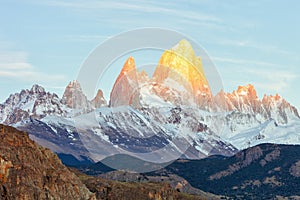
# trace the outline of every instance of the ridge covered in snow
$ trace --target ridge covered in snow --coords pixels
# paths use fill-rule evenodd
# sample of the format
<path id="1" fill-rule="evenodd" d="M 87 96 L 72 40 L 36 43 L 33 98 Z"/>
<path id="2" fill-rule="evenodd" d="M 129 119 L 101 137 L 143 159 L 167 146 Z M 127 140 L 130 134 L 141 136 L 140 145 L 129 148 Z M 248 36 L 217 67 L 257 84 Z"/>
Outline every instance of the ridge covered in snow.
<path id="1" fill-rule="evenodd" d="M 95 98 L 91 101 L 89 101 L 82 91 L 80 84 L 76 81 L 71 81 L 68 85 L 65 90 L 63 97 L 60 99 L 57 94 L 48 92 L 41 86 L 37 85 L 33 85 L 31 89 L 25 89 L 18 93 L 11 94 L 3 104 L 0 104 L 0 123 L 11 125 L 19 123 L 24 123 L 31 118 L 37 119 L 41 119 L 47 116 L 51 115 L 65 117 L 70 117 L 84 113 L 89 112 L 99 107 L 106 105 L 106 101 L 101 90 L 99 90 Z"/>
<path id="2" fill-rule="evenodd" d="M 229 93 L 221 91 L 214 96 L 212 95 L 202 67 L 201 59 L 197 57 L 188 41 L 184 40 L 170 50 L 164 52 L 152 78 L 143 71 L 138 72 L 133 57 L 129 57 L 125 63 L 111 91 L 109 103 L 104 99 L 102 90 L 98 90 L 97 95 L 92 100 L 88 100 L 78 81 L 69 82 L 61 99 L 54 93 L 46 92 L 43 87 L 36 85 L 29 89 L 10 95 L 6 101 L 0 105 L 0 123 L 14 126 L 29 132 L 31 138 L 56 152 L 71 154 L 79 158 L 83 156 L 92 157 L 96 160 L 119 153 L 125 153 L 152 161 L 163 158 L 167 151 L 169 156 L 161 161 L 169 161 L 178 156 L 194 159 L 216 154 L 229 156 L 234 154 L 237 150 L 263 143 L 300 144 L 300 119 L 297 109 L 280 96 L 265 95 L 260 100 L 253 85 L 239 86 L 236 91 Z"/>

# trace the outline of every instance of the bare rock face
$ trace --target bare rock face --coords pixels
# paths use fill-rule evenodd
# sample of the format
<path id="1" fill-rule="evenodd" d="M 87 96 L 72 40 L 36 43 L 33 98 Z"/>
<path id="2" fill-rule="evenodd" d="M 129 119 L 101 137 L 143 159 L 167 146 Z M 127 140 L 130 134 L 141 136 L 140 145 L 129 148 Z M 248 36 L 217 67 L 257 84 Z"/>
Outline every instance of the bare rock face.
<path id="1" fill-rule="evenodd" d="M 212 95 L 202 64 L 201 58 L 196 56 L 191 44 L 187 40 L 182 40 L 176 45 L 163 53 L 152 77 L 149 78 L 145 72 L 138 72 L 133 58 L 129 57 L 125 63 L 115 83 L 110 96 L 110 106 L 115 107 L 125 105 L 130 105 L 136 108 L 148 106 L 153 103 L 153 99 L 160 99 L 160 102 L 168 102 L 174 105 L 189 105 L 195 103 L 200 108 L 204 110 L 222 112 L 233 111 L 251 116 L 249 120 L 263 122 L 272 119 L 278 124 L 287 124 L 294 119 L 299 119 L 299 115 L 295 107 L 290 104 L 283 98 L 278 95 L 272 96 L 265 95 L 262 99 L 259 98 L 253 85 L 249 84 L 245 86 L 238 86 L 237 90 L 230 93 L 220 92 L 214 96 Z"/>
<path id="2" fill-rule="evenodd" d="M 92 106 L 90 102 L 88 100 L 86 96 L 83 92 L 81 87 L 78 81 L 74 80 L 75 81 L 70 82 L 66 88 L 62 98 L 62 103 L 67 105 L 69 108 L 78 109 L 82 109 L 85 111 L 87 111 L 92 110 Z"/>
<path id="3" fill-rule="evenodd" d="M 138 73 L 136 69 L 135 61 L 134 61 L 133 57 L 129 57 L 125 63 L 120 73 L 115 82 L 112 90 L 110 96 L 110 106 L 113 107 L 128 105 L 132 105 L 139 101 L 139 96 L 138 77 Z"/>
<path id="4" fill-rule="evenodd" d="M 79 179 L 76 175 L 70 172 L 61 162 L 56 155 L 49 150 L 37 145 L 36 143 L 29 139 L 27 133 L 19 131 L 17 129 L 4 125 L 0 125 L 0 195 L 1 193 L 0 199 L 20 199 L 24 200 L 39 199 L 64 199 L 68 200 L 87 199 L 95 199 L 95 197 Z"/>
<path id="5" fill-rule="evenodd" d="M 295 177 L 300 177 L 300 160 L 293 165 L 292 166 L 290 169 L 290 174 Z"/>
<path id="6" fill-rule="evenodd" d="M 200 57 L 196 56 L 191 44 L 186 40 L 181 40 L 178 44 L 169 50 L 165 51 L 162 55 L 160 59 L 159 63 L 154 73 L 153 78 L 157 83 L 161 84 L 165 84 L 171 80 L 175 81 L 179 87 L 183 87 L 192 94 L 195 99 L 197 104 L 201 107 L 205 107 L 207 103 L 208 99 L 211 99 L 211 93 L 208 82 L 205 75 Z"/>
<path id="7" fill-rule="evenodd" d="M 256 112 L 259 108 L 260 106 L 260 102 L 256 93 L 256 91 L 253 85 L 249 84 L 245 86 L 239 86 L 237 90 L 230 93 L 224 94 L 226 97 L 228 110 L 236 110 L 245 112 L 252 113 Z"/>
<path id="8" fill-rule="evenodd" d="M 108 105 L 107 104 L 107 103 L 104 97 L 103 92 L 101 89 L 99 89 L 96 96 L 95 97 L 91 102 L 93 106 L 93 107 L 98 108 L 104 106 Z"/>

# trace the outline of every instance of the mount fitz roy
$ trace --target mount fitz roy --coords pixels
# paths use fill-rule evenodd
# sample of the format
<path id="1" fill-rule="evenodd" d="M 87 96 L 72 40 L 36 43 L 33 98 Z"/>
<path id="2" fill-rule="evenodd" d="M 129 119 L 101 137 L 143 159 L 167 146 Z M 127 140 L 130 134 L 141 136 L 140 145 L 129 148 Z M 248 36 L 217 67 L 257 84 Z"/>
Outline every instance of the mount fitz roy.
<path id="1" fill-rule="evenodd" d="M 57 153 L 70 154 L 80 160 L 86 157 L 98 161 L 106 157 L 121 153 L 130 152 L 134 156 L 144 155 L 148 161 L 154 160 L 163 155 L 162 149 L 168 148 L 170 160 L 179 156 L 186 158 L 197 159 L 216 154 L 230 156 L 242 149 L 262 143 L 300 144 L 300 119 L 297 110 L 284 99 L 277 94 L 273 96 L 264 95 L 263 99 L 259 99 L 253 85 L 239 86 L 237 90 L 230 93 L 221 91 L 214 96 L 211 91 L 203 69 L 201 59 L 195 55 L 192 47 L 188 41 L 183 40 L 169 50 L 164 52 L 152 77 L 149 77 L 145 71 L 138 72 L 133 56 L 127 59 L 112 89 L 109 102 L 104 99 L 103 93 L 100 89 L 93 100 L 88 100 L 77 81 L 72 81 L 66 88 L 62 98 L 53 93 L 46 92 L 43 87 L 35 85 L 29 90 L 23 90 L 19 93 L 12 94 L 0 107 L 0 123 L 13 126 L 21 130 L 27 131 L 32 139 Z M 149 152 L 158 152 L 153 155 Z"/>

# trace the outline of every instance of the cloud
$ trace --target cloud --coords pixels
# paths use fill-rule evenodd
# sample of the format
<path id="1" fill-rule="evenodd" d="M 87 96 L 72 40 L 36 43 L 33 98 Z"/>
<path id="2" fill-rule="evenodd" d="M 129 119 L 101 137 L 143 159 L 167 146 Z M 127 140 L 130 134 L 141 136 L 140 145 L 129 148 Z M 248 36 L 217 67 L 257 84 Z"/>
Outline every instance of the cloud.
<path id="1" fill-rule="evenodd" d="M 223 45 L 227 45 L 239 47 L 250 48 L 258 50 L 264 52 L 266 52 L 271 53 L 269 52 L 276 53 L 286 55 L 295 56 L 295 53 L 293 52 L 288 51 L 274 45 L 259 43 L 249 40 L 223 40 L 218 42 Z"/>
<path id="2" fill-rule="evenodd" d="M 223 77 L 225 82 L 229 83 L 234 86 L 243 83 L 248 82 L 254 84 L 256 88 L 260 89 L 262 91 L 267 91 L 272 93 L 276 92 L 281 93 L 285 93 L 288 88 L 289 90 L 296 80 L 300 78 L 299 73 L 296 72 L 298 68 L 293 67 L 284 65 L 285 68 L 281 65 L 273 63 L 260 61 L 256 60 L 238 59 L 222 57 L 212 57 L 212 60 L 221 63 L 220 66 L 228 66 L 220 68 L 223 73 Z M 225 63 L 229 63 L 229 65 L 225 65 Z M 234 77 L 233 74 L 237 74 Z"/>
<path id="3" fill-rule="evenodd" d="M 79 42 L 79 41 L 82 42 L 89 42 L 102 41 L 110 38 L 110 36 L 98 35 L 67 35 L 64 37 L 68 40 Z"/>
<path id="4" fill-rule="evenodd" d="M 166 3 L 162 1 L 157 2 L 145 1 L 136 1 L 132 0 L 124 3 L 124 1 L 104 1 L 106 2 L 93 0 L 79 1 L 68 1 L 48 0 L 46 1 L 30 1 L 33 3 L 45 5 L 50 6 L 61 7 L 74 9 L 82 11 L 94 11 L 98 13 L 99 9 L 104 10 L 116 11 L 120 10 L 127 11 L 131 11 L 134 13 L 157 13 L 167 15 L 176 16 L 180 19 L 195 20 L 200 21 L 221 22 L 223 20 L 213 15 L 192 11 L 192 9 L 182 9 L 178 7 L 178 4 Z"/>
<path id="5" fill-rule="evenodd" d="M 248 73 L 254 77 L 259 78 L 264 81 L 258 81 L 254 84 L 258 87 L 265 90 L 266 91 L 273 91 L 282 92 L 291 85 L 291 84 L 295 79 L 300 78 L 298 74 L 291 71 L 278 70 L 274 69 L 272 70 L 258 69 L 252 70 L 254 69 L 248 69 L 247 68 L 246 73 Z"/>
<path id="6" fill-rule="evenodd" d="M 223 57 L 212 57 L 213 60 L 216 61 L 228 63 L 244 65 L 249 65 L 262 66 L 267 67 L 265 66 L 272 67 L 279 67 L 281 66 L 273 63 L 261 61 L 252 60 L 242 59 L 229 58 Z"/>
<path id="7" fill-rule="evenodd" d="M 38 71 L 32 64 L 28 62 L 28 55 L 26 52 L 18 51 L 13 51 L 9 50 L 11 51 L 0 51 L 0 75 L 1 79 L 6 79 L 18 81 L 27 82 L 44 83 L 55 82 L 65 80 L 65 77 L 62 75 L 54 75 Z"/>

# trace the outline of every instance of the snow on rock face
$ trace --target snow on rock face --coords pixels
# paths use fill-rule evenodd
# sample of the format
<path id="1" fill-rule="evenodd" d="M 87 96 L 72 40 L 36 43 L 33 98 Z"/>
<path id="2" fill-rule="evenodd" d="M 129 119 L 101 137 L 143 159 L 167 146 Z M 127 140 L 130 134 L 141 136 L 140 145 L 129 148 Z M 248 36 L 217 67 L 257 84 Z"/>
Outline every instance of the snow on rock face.
<path id="1" fill-rule="evenodd" d="M 254 86 L 250 84 L 246 86 L 239 86 L 237 90 L 230 93 L 226 93 L 222 92 L 217 95 L 224 95 L 224 103 L 220 105 L 222 110 L 235 111 L 245 114 L 250 114 L 262 122 L 268 120 L 273 119 L 279 124 L 286 124 L 290 121 L 294 119 L 299 119 L 299 115 L 296 108 L 288 103 L 287 101 L 278 95 L 272 96 L 271 94 L 270 96 L 264 95 L 263 99 L 261 100 L 258 98 Z"/>
<path id="2" fill-rule="evenodd" d="M 105 107 L 96 110 L 100 126 L 97 130 L 91 126 L 86 127 L 87 131 L 96 134 L 92 137 L 100 137 L 114 151 L 121 147 L 131 151 L 146 152 L 158 149 L 169 143 L 174 151 L 180 151 L 180 146 L 170 142 L 175 136 L 189 142 L 190 146 L 186 152 L 185 157 L 194 159 L 209 155 L 216 154 L 230 155 L 236 151 L 234 144 L 239 148 L 244 148 L 265 142 L 270 142 L 296 144 L 300 143 L 299 133 L 300 121 L 296 109 L 279 96 L 266 96 L 260 101 L 257 96 L 253 86 L 241 88 L 229 94 L 223 92 L 226 101 L 217 113 L 201 110 L 192 104 L 186 105 L 186 99 L 170 89 L 172 82 L 164 87 L 151 83 L 140 88 L 138 94 L 140 99 L 138 104 L 127 107 L 122 106 L 109 108 Z M 71 144 L 60 146 L 62 153 L 65 147 L 72 147 L 75 153 L 77 147 L 83 148 L 80 143 L 75 145 L 74 134 L 78 136 L 75 126 L 70 123 L 74 114 L 84 117 L 85 113 L 78 109 L 72 109 L 56 95 L 45 91 L 42 87 L 35 85 L 31 90 L 24 90 L 9 97 L 6 102 L 0 105 L 0 118 L 2 123 L 11 124 L 20 127 L 26 127 L 26 123 L 30 124 L 30 128 L 40 131 L 37 135 L 43 135 L 41 125 L 58 138 L 50 142 L 54 143 L 61 140 L 59 134 L 65 133 L 64 144 Z M 91 102 L 86 100 L 79 83 L 74 83 L 68 86 L 66 91 L 80 96 L 82 101 L 92 108 L 106 104 L 101 90 L 97 95 Z M 223 124 L 223 131 L 214 128 L 213 121 L 218 117 L 217 123 Z M 138 72 L 138 81 L 149 81 L 146 75 Z M 176 102 L 169 100 L 170 98 L 177 99 Z M 135 141 L 131 138 L 141 138 Z M 180 88 L 176 88 L 181 92 Z"/>
<path id="3" fill-rule="evenodd" d="M 30 91 L 31 94 L 45 94 L 46 93 L 44 88 L 36 84 L 34 85 L 33 85 Z"/>
<path id="4" fill-rule="evenodd" d="M 0 104 L 0 123 L 11 125 L 21 122 L 24 123 L 30 118 L 40 119 L 46 116 L 52 115 L 65 117 L 69 117 L 94 110 L 96 108 L 106 105 L 106 100 L 104 99 L 102 91 L 98 92 L 96 97 L 92 101 L 88 101 L 86 97 L 83 93 L 81 89 L 80 84 L 76 81 L 72 81 L 66 88 L 63 98 L 61 99 L 54 93 L 46 92 L 44 88 L 38 85 L 33 85 L 30 90 L 26 89 L 21 91 L 20 93 L 16 93 L 9 96 L 7 100 L 2 104 Z"/>
<path id="5" fill-rule="evenodd" d="M 138 72 L 133 58 L 129 57 L 125 63 L 114 85 L 110 95 L 109 107 L 105 107 L 106 101 L 103 96 L 103 92 L 99 90 L 95 98 L 89 102 L 78 81 L 73 81 L 67 86 L 61 100 L 57 95 L 47 92 L 41 86 L 35 85 L 29 90 L 23 90 L 19 93 L 11 95 L 0 107 L 0 123 L 21 126 L 31 121 L 30 128 L 37 126 L 47 119 L 52 119 L 42 126 L 58 132 L 65 132 L 66 138 L 71 137 L 67 130 L 76 131 L 74 126 L 64 124 L 73 117 L 83 117 L 96 111 L 101 128 L 85 127 L 87 132 L 92 132 L 96 136 L 101 136 L 103 142 L 142 152 L 159 148 L 170 140 L 175 135 L 188 141 L 191 147 L 186 156 L 190 158 L 196 158 L 204 155 L 208 155 L 212 152 L 230 155 L 235 149 L 230 143 L 242 148 L 265 142 L 270 142 L 294 144 L 300 144 L 300 121 L 298 111 L 284 99 L 278 95 L 265 96 L 260 100 L 253 85 L 239 86 L 237 90 L 231 93 L 219 92 L 216 96 L 212 96 L 202 66 L 200 58 L 196 57 L 190 44 L 183 40 L 179 44 L 163 54 L 155 71 L 153 77 L 149 77 L 144 71 Z M 154 135 L 160 133 L 151 140 L 141 139 L 132 142 L 132 138 Z M 179 146 L 173 145 L 174 151 Z M 67 142 L 74 144 L 72 140 Z"/>
<path id="6" fill-rule="evenodd" d="M 239 149 L 244 149 L 263 143 L 291 144 L 296 144 L 300 145 L 300 120 L 295 120 L 290 122 L 286 125 L 281 125 L 277 124 L 274 120 L 269 120 L 265 122 L 260 124 L 253 124 L 252 127 L 246 127 L 242 129 L 233 135 L 224 136 L 223 138 L 228 141 L 229 141 Z"/>
<path id="7" fill-rule="evenodd" d="M 78 116 L 78 124 L 79 130 L 87 130 L 82 133 L 83 141 L 87 140 L 87 149 L 93 152 L 95 157 L 107 156 L 124 150 L 136 156 L 142 155 L 141 159 L 146 159 L 149 161 L 154 162 L 168 154 L 170 160 L 179 158 L 180 156 L 192 159 L 199 159 L 215 153 L 228 156 L 233 155 L 237 150 L 236 148 L 216 135 L 212 134 L 208 127 L 197 120 L 197 111 L 189 108 L 185 108 L 175 107 L 171 105 L 170 108 L 166 106 L 162 108 L 157 107 L 138 109 L 129 106 L 109 107 L 111 108 L 103 107 L 94 111 L 97 118 L 95 124 L 90 124 L 94 121 L 88 117 L 94 116 L 89 114 Z M 93 143 L 90 143 L 90 138 L 93 138 Z M 106 150 L 101 149 L 104 145 Z"/>
<path id="8" fill-rule="evenodd" d="M 257 145 L 257 144 L 271 142 L 269 143 L 294 144 L 300 144 L 300 140 L 299 136 L 300 132 L 299 126 L 300 122 L 299 115 L 296 108 L 291 105 L 284 99 L 278 95 L 272 96 L 265 95 L 261 100 L 257 97 L 256 92 L 253 85 L 248 85 L 246 86 L 239 86 L 237 90 L 230 93 L 221 93 L 218 95 L 223 95 L 225 100 L 221 106 L 221 110 L 227 110 L 228 112 L 225 119 L 224 128 L 219 134 L 222 138 L 231 143 L 240 149 L 242 149 Z"/>
<path id="9" fill-rule="evenodd" d="M 29 90 L 23 90 L 19 93 L 11 94 L 8 99 L 4 103 L 0 105 L 0 122 L 7 124 L 13 124 L 28 119 L 29 117 L 40 118 L 44 117 L 48 115 L 54 115 L 52 114 L 63 116 L 67 114 L 66 106 L 60 103 L 60 100 L 58 96 L 45 91 L 43 87 L 35 85 Z"/>

